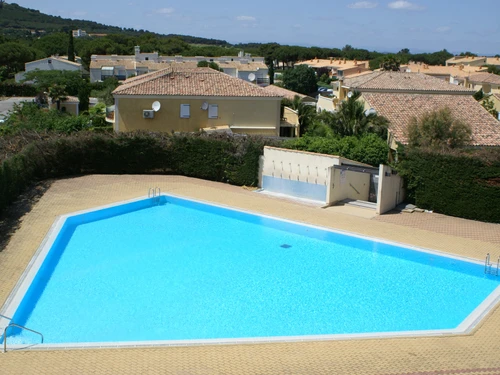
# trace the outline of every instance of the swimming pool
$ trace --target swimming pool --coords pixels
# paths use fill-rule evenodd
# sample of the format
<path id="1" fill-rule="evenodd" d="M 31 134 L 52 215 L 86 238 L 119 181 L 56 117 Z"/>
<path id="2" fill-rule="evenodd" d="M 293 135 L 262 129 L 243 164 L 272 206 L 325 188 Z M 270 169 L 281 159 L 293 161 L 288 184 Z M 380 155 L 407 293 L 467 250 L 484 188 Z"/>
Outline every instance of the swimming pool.
<path id="1" fill-rule="evenodd" d="M 16 323 L 43 333 L 46 346 L 139 345 L 319 339 L 462 333 L 469 331 L 500 297 L 500 278 L 485 274 L 482 264 L 419 249 L 254 214 L 172 196 L 162 196 L 158 203 L 151 199 L 141 199 L 59 218 L 2 311 Z M 8 345 L 36 343 L 39 338 L 28 332 L 9 329 Z"/>

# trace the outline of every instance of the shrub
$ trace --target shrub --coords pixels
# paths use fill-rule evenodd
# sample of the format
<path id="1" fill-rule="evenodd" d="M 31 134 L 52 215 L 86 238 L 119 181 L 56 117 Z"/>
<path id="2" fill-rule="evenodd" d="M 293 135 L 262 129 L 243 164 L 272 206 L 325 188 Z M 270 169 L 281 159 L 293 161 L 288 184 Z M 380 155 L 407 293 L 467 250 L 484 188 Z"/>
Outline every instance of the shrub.
<path id="1" fill-rule="evenodd" d="M 437 149 L 448 149 L 464 147 L 470 143 L 472 131 L 469 125 L 458 119 L 453 116 L 449 108 L 443 108 L 443 109 L 427 113 L 420 118 L 413 118 L 408 127 L 408 142 L 411 147 L 429 147 Z"/>
<path id="2" fill-rule="evenodd" d="M 500 223 L 500 150 L 496 148 L 484 150 L 466 150 L 452 153 L 418 149 L 410 149 L 400 154 L 400 163 L 396 166 L 399 173 L 405 179 L 408 199 L 420 207 L 448 215 L 470 219 Z"/>
<path id="3" fill-rule="evenodd" d="M 385 141 L 375 134 L 369 134 L 358 138 L 353 136 L 339 138 L 313 137 L 307 136 L 283 142 L 282 147 L 312 152 L 341 156 L 353 160 L 376 166 L 387 163 L 389 152 L 389 147 Z"/>
<path id="4" fill-rule="evenodd" d="M 81 132 L 67 137 L 56 133 L 51 137 L 30 143 L 17 153 L 6 158 L 0 166 L 0 211 L 4 208 L 32 183 L 45 179 L 84 174 L 140 174 L 169 172 L 194 177 L 240 185 L 257 186 L 259 158 L 262 154 L 264 145 L 277 145 L 277 141 L 254 137 L 225 135 L 183 134 L 171 136 L 165 133 L 145 133 L 97 134 L 89 132 Z"/>

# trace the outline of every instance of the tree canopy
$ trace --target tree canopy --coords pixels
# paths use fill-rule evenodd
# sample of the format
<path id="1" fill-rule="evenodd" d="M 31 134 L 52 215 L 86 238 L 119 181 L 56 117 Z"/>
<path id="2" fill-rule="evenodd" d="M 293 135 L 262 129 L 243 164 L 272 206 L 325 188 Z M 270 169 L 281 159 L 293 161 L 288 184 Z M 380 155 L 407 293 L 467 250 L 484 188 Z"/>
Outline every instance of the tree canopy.
<path id="1" fill-rule="evenodd" d="M 470 126 L 464 122 L 454 117 L 449 108 L 442 108 L 442 109 L 428 113 L 420 118 L 413 118 L 410 122 L 408 129 L 408 143 L 410 147 L 421 147 L 437 149 L 448 149 L 464 147 L 470 144 L 472 132 Z"/>
<path id="2" fill-rule="evenodd" d="M 316 75 L 313 69 L 305 65 L 300 65 L 293 69 L 286 70 L 283 74 L 283 86 L 287 89 L 300 93 L 307 95 L 311 94 L 317 90 L 317 80 Z"/>

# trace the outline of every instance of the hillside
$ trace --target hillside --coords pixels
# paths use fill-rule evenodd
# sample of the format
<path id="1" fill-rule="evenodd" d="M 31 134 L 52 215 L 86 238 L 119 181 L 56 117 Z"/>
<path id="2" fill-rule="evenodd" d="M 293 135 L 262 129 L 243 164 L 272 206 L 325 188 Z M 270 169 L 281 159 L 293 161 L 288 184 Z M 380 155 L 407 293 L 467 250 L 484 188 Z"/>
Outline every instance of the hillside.
<path id="1" fill-rule="evenodd" d="M 136 36 L 148 32 L 143 30 L 135 30 L 132 28 L 122 28 L 85 20 L 76 20 L 44 14 L 37 10 L 22 7 L 15 3 L 10 4 L 4 3 L 0 0 L 0 35 L 19 37 L 34 32 L 42 34 L 46 34 L 54 32 L 66 31 L 70 29 L 80 29 L 84 30 L 88 33 L 111 34 L 119 34 L 132 36 Z M 197 37 L 171 34 L 167 35 L 157 34 L 153 34 L 159 37 L 177 37 L 188 43 L 210 45 L 216 45 L 225 46 L 229 44 L 223 40 L 209 39 Z"/>

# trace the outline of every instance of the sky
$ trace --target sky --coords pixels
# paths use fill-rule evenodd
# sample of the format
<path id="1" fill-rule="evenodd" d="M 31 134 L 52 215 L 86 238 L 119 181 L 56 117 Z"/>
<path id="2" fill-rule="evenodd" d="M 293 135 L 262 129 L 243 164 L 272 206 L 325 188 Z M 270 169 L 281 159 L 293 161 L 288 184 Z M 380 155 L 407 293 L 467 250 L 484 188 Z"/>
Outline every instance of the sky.
<path id="1" fill-rule="evenodd" d="M 311 1 L 295 0 L 281 1 L 257 0 L 249 1 L 185 0 L 181 1 L 161 0 L 109 0 L 63 1 L 16 0 L 19 5 L 64 18 L 85 19 L 110 25 L 151 31 L 164 34 L 178 34 L 226 40 L 230 43 L 265 42 L 277 42 L 281 44 L 341 48 L 348 44 L 356 48 L 364 48 L 381 52 L 397 52 L 406 47 L 413 53 L 438 51 L 445 48 L 453 53 L 470 51 L 482 55 L 500 54 L 500 39 L 499 0 L 484 0 L 477 2 L 466 0 L 344 0 Z"/>

